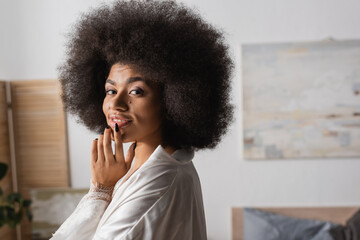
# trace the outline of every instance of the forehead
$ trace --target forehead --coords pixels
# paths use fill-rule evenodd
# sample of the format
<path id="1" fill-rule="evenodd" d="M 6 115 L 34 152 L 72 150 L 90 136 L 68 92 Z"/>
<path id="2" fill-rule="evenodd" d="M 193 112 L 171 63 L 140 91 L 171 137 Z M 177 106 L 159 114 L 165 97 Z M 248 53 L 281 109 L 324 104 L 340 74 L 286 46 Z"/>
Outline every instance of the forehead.
<path id="1" fill-rule="evenodd" d="M 128 65 L 124 65 L 116 63 L 111 67 L 108 78 L 114 81 L 122 80 L 127 79 L 127 78 L 137 76 L 137 77 L 141 77 L 143 76 L 139 73 L 132 67 Z"/>
<path id="2" fill-rule="evenodd" d="M 148 81 L 137 71 L 132 67 L 128 65 L 125 65 L 117 63 L 112 66 L 109 73 L 108 77 L 105 83 L 106 84 L 107 83 L 112 85 L 125 84 L 129 84 L 133 82 L 140 81 L 146 83 L 144 84 L 148 84 Z"/>
<path id="3" fill-rule="evenodd" d="M 122 64 L 118 63 L 113 64 L 110 70 L 110 73 L 121 74 L 128 73 L 132 73 L 134 72 L 134 68 L 129 65 Z"/>
<path id="4" fill-rule="evenodd" d="M 134 66 L 123 64 L 117 63 L 113 65 L 112 65 L 107 79 L 105 83 L 106 84 L 116 85 L 120 85 L 129 84 L 135 82 L 141 82 L 151 89 L 162 92 L 161 88 L 162 90 L 161 84 L 151 80 L 145 76 Z"/>

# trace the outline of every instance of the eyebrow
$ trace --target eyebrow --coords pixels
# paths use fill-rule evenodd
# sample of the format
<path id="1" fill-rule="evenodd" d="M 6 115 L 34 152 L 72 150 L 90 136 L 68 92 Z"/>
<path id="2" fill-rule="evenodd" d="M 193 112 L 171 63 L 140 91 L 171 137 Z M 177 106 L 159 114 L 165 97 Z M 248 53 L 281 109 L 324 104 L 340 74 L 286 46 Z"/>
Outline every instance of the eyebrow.
<path id="1" fill-rule="evenodd" d="M 126 82 L 128 84 L 138 81 L 141 81 L 148 85 L 149 85 L 146 80 L 141 77 L 131 77 L 127 79 Z M 112 79 L 107 79 L 105 83 L 105 84 L 108 83 L 112 85 L 116 85 L 115 81 L 111 80 Z"/>

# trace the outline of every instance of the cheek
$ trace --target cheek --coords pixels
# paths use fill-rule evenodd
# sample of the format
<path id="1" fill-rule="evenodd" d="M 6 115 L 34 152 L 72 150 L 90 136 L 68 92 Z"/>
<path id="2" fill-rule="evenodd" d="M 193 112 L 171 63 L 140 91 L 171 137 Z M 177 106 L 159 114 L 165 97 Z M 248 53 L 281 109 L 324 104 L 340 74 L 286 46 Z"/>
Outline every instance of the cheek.
<path id="1" fill-rule="evenodd" d="M 107 109 L 107 103 L 105 99 L 103 102 L 102 108 L 103 112 L 105 115 L 106 116 L 108 115 L 106 114 L 107 112 L 108 107 Z"/>
<path id="2" fill-rule="evenodd" d="M 161 108 L 160 108 L 158 103 L 157 102 L 153 104 L 146 104 L 140 108 L 142 108 L 142 109 L 140 117 L 141 122 L 149 127 L 154 128 L 158 128 L 161 124 Z"/>
<path id="3" fill-rule="evenodd" d="M 149 115 L 151 119 L 152 125 L 155 127 L 153 128 L 157 128 L 161 126 L 161 112 L 159 108 L 154 108 L 156 109 L 151 109 L 151 111 L 149 111 Z"/>

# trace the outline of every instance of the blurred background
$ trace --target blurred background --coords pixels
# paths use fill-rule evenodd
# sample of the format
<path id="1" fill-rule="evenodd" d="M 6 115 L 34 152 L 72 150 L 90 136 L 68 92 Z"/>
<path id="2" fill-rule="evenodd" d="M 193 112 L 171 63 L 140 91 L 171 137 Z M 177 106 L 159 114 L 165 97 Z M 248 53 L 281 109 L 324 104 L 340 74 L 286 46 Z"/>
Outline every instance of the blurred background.
<path id="1" fill-rule="evenodd" d="M 243 129 L 243 64 L 242 53 L 244 44 L 257 44 L 320 41 L 338 41 L 352 39 L 360 39 L 360 2 L 356 0 L 306 0 L 302 1 L 284 0 L 182 0 L 184 4 L 198 10 L 204 19 L 222 29 L 228 42 L 235 67 L 232 83 L 232 101 L 235 106 L 235 120 L 221 143 L 216 149 L 197 152 L 194 161 L 202 184 L 208 235 L 208 239 L 231 239 L 232 233 L 231 207 L 280 206 L 360 206 L 360 192 L 358 188 L 360 181 L 360 157 L 312 157 L 289 159 L 270 159 L 250 160 L 244 158 Z M 66 35 L 82 13 L 97 6 L 102 2 L 94 0 L 0 0 L 0 80 L 11 84 L 7 91 L 12 92 L 17 87 L 16 82 L 32 81 L 38 85 L 38 80 L 51 82 L 57 79 L 57 68 L 65 57 Z M 74 189 L 85 189 L 89 187 L 90 173 L 89 163 L 91 141 L 98 136 L 79 124 L 73 116 L 59 113 L 60 125 L 64 123 L 64 130 L 57 126 L 62 153 L 53 152 L 52 155 L 64 154 L 59 160 L 63 165 L 52 168 L 63 172 L 64 179 L 53 181 L 61 187 L 70 187 Z M 19 105 L 17 112 L 13 114 L 14 124 L 8 124 L 16 129 L 5 134 L 13 132 L 16 140 L 17 132 L 21 132 L 21 113 L 23 108 Z M 49 115 L 38 115 L 37 131 L 42 132 L 52 120 L 50 110 Z M 19 180 L 18 190 L 27 180 L 23 178 Z M 56 99 L 48 106 L 56 106 Z M 22 171 L 26 171 L 26 165 L 19 163 L 23 167 Z M 40 86 L 47 85 L 41 81 Z M 28 161 L 24 156 L 22 162 Z M 15 151 L 21 151 L 19 146 Z M 24 155 L 18 154 L 19 159 Z M 6 162 L 3 157 L 0 161 Z"/>

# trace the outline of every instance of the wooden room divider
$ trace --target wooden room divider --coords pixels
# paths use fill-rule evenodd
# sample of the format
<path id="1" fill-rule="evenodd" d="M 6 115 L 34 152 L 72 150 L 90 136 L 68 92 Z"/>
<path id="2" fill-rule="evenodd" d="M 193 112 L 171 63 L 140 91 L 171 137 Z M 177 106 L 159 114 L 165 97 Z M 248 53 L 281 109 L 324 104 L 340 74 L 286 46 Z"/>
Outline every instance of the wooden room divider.
<path id="1" fill-rule="evenodd" d="M 7 174 L 0 182 L 0 186 L 3 191 L 3 194 L 6 195 L 13 191 L 12 175 L 11 168 L 12 167 L 10 153 L 10 146 L 8 116 L 8 107 L 6 91 L 6 82 L 0 82 L 0 162 L 5 163 L 10 167 Z M 7 239 L 11 240 L 16 239 L 16 231 L 5 224 L 4 226 L 0 227 L 0 239 Z"/>
<path id="2" fill-rule="evenodd" d="M 60 89 L 58 80 L 42 80 L 30 81 L 16 81 L 10 82 L 10 91 L 11 104 L 5 102 L 6 110 L 9 108 L 11 115 L 13 129 L 1 131 L 2 136 L 9 135 L 13 131 L 14 147 L 14 156 L 16 168 L 16 173 L 11 173 L 16 175 L 17 189 L 24 198 L 30 198 L 29 189 L 34 188 L 65 187 L 69 187 L 70 185 L 67 142 L 66 118 L 60 96 Z M 30 225 L 27 220 L 23 220 L 21 227 L 21 239 L 31 239 L 31 230 Z M 9 150 L 2 150 L 3 154 L 9 158 Z M 6 185 L 11 189 L 11 181 L 7 179 Z M 0 128 L 8 128 L 5 123 Z M 4 121 L 2 116 L 0 119 L 1 123 Z M 1 161 L 3 161 L 3 155 L 1 155 Z M 5 112 L 1 106 L 0 110 Z M 0 240 L 2 236 L 0 231 Z M 5 94 L 1 94 L 2 98 Z"/>

